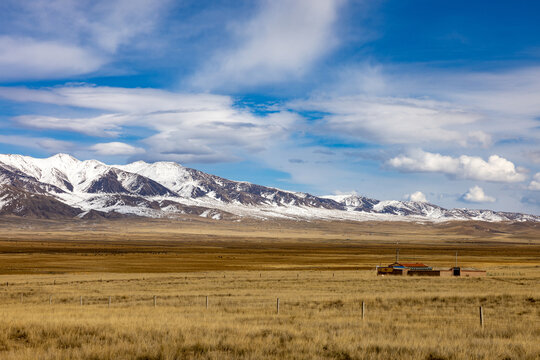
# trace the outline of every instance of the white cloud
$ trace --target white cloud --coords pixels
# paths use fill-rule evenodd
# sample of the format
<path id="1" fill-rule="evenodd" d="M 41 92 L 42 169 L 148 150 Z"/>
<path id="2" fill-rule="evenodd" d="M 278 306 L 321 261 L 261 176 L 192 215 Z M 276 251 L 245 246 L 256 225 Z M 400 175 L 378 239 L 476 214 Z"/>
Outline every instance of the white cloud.
<path id="1" fill-rule="evenodd" d="M 317 97 L 304 101 L 293 101 L 288 104 L 291 108 L 298 110 L 318 111 L 330 114 L 323 117 L 321 125 L 322 131 L 326 133 L 330 132 L 338 136 L 364 140 L 371 142 L 393 144 L 445 143 L 457 144 L 461 146 L 480 145 L 485 147 L 491 143 L 491 137 L 483 131 L 475 129 L 472 125 L 481 119 L 480 115 L 465 110 L 451 104 L 427 99 L 384 97 L 373 97 L 361 95 L 353 96 Z"/>
<path id="2" fill-rule="evenodd" d="M 0 15 L 0 48 L 0 80 L 65 78 L 70 76 L 90 73 L 100 69 L 112 60 L 122 46 L 127 46 L 134 43 L 139 47 L 143 46 L 140 38 L 145 34 L 152 32 L 169 0 L 102 0 L 90 1 L 38 0 L 19 1 L 15 0 L 6 0 Z"/>
<path id="3" fill-rule="evenodd" d="M 0 36 L 0 45 L 0 80 L 27 79 L 39 79 L 69 76 L 88 73 L 96 70 L 105 63 L 105 58 L 86 49 L 76 46 L 53 41 L 37 41 L 30 38 L 19 38 L 4 36 Z"/>
<path id="4" fill-rule="evenodd" d="M 532 117 L 537 117 L 540 113 L 540 105 L 537 100 L 540 96 L 540 83 L 538 79 L 540 76 L 540 67 L 527 67 L 492 73 L 484 72 L 464 74 L 453 74 L 446 77 L 450 82 L 450 84 L 455 90 L 448 96 L 462 103 L 470 104 L 477 108 L 481 108 L 492 112 L 496 112 L 507 116 Z M 453 76 L 453 80 L 449 79 Z"/>
<path id="5" fill-rule="evenodd" d="M 273 143 L 288 136 L 290 129 L 294 128 L 299 120 L 299 116 L 285 111 L 273 113 L 266 116 L 258 116 L 243 108 L 236 106 L 232 97 L 208 94 L 185 94 L 153 89 L 135 89 L 83 86 L 71 86 L 36 90 L 21 88 L 0 88 L 0 97 L 23 102 L 36 102 L 81 108 L 81 112 L 103 111 L 102 115 L 83 117 L 61 118 L 38 115 L 25 115 L 12 118 L 15 122 L 29 128 L 73 131 L 93 136 L 112 137 L 125 133 L 133 126 L 146 128 L 151 135 L 140 141 L 147 146 L 145 157 L 149 160 L 164 159 L 182 162 L 216 162 L 238 160 L 237 154 L 246 151 L 253 153 L 264 149 Z"/>
<path id="6" fill-rule="evenodd" d="M 486 195 L 481 187 L 477 186 L 475 186 L 471 188 L 466 193 L 462 195 L 462 199 L 467 202 L 474 203 L 478 203 L 495 202 L 496 200 L 494 197 Z"/>
<path id="7" fill-rule="evenodd" d="M 26 115 L 15 117 L 11 120 L 28 128 L 40 129 L 63 130 L 71 131 L 93 136 L 110 137 L 114 137 L 119 135 L 121 128 L 121 124 L 126 123 L 129 119 L 125 116 L 114 114 L 106 114 L 91 118 L 60 118 L 48 116 L 32 115 Z"/>
<path id="8" fill-rule="evenodd" d="M 529 190 L 540 190 L 540 172 L 539 172 L 534 175 L 533 179 L 530 183 L 528 187 Z"/>
<path id="9" fill-rule="evenodd" d="M 330 109 L 328 118 L 335 116 L 329 125 L 333 125 L 338 135 L 358 138 L 368 141 L 405 144 L 408 138 L 414 139 L 409 144 L 416 146 L 433 138 L 433 144 L 442 150 L 450 145 L 480 145 L 487 148 L 493 145 L 504 144 L 506 149 L 513 147 L 522 151 L 531 144 L 536 145 L 540 139 L 540 128 L 536 119 L 540 116 L 540 104 L 537 100 L 540 96 L 540 67 L 529 67 L 488 72 L 468 72 L 452 69 L 443 71 L 424 67 L 371 64 L 361 64 L 337 69 L 332 76 L 336 81 L 318 92 L 326 96 L 313 97 L 309 109 L 325 111 L 325 107 Z M 427 103 L 419 107 L 433 110 L 433 112 L 419 112 L 419 116 L 413 115 L 409 120 L 401 116 L 398 108 L 387 107 L 373 115 L 371 121 L 366 121 L 366 110 L 355 110 L 355 101 L 360 99 L 358 107 L 363 107 L 363 99 L 368 99 L 368 103 L 387 103 L 391 100 L 396 103 L 412 100 L 422 102 L 429 98 L 439 100 L 433 104 Z M 461 121 L 442 123 L 440 117 L 448 112 L 473 121 L 465 122 Z M 404 128 L 404 136 L 390 128 L 395 124 Z M 347 104 L 346 99 L 351 99 L 351 104 Z M 444 139 L 445 135 L 449 135 L 448 141 Z"/>
<path id="10" fill-rule="evenodd" d="M 92 37 L 97 46 L 102 49 L 111 53 L 116 52 L 120 46 L 128 43 L 141 34 L 150 33 L 160 21 L 161 16 L 170 0 L 104 0 L 95 2 L 90 9 L 90 17 L 85 8 L 78 9 L 77 16 L 86 20 L 84 24 L 81 28 L 81 32 L 88 32 Z"/>
<path id="11" fill-rule="evenodd" d="M 453 69 L 442 70 L 434 68 L 403 66 L 389 66 L 360 64 L 352 67 L 340 68 L 335 77 L 338 81 L 331 89 L 333 94 L 374 94 L 371 86 L 375 86 L 375 93 L 380 96 L 405 97 L 423 97 L 428 95 L 434 98 L 441 99 L 456 106 L 473 110 L 480 113 L 489 114 L 491 123 L 493 123 L 491 116 L 498 114 L 505 117 L 534 118 L 540 113 L 540 105 L 537 100 L 540 95 L 540 66 L 509 68 L 507 70 L 499 69 L 490 72 L 464 71 Z M 496 122 L 499 127 L 505 124 L 497 118 Z"/>
<path id="12" fill-rule="evenodd" d="M 218 51 L 214 58 L 194 77 L 194 84 L 204 88 L 213 88 L 223 86 L 259 85 L 265 83 L 271 83 L 301 76 L 322 56 L 330 51 L 337 43 L 337 39 L 333 32 L 333 26 L 337 18 L 337 13 L 342 0 L 327 0 L 323 1 L 301 0 L 290 1 L 284 0 L 266 0 L 254 17 L 243 23 L 235 24 L 232 28 L 235 34 L 237 45 L 225 51 Z"/>
<path id="13" fill-rule="evenodd" d="M 136 113 L 141 114 L 174 112 L 178 113 L 204 110 L 211 111 L 231 107 L 233 103 L 232 99 L 228 96 L 205 94 L 176 93 L 163 90 L 148 88 L 134 88 L 100 87 L 83 84 L 79 86 L 68 86 L 49 88 L 45 88 L 38 90 L 29 89 L 24 87 L 0 87 L 0 97 L 16 101 L 27 102 L 38 102 L 51 104 L 103 110 L 121 113 Z"/>
<path id="14" fill-rule="evenodd" d="M 133 155 L 143 153 L 145 152 L 145 150 L 125 143 L 119 142 L 111 142 L 107 143 L 99 143 L 94 145 L 90 147 L 90 149 L 100 155 Z"/>
<path id="15" fill-rule="evenodd" d="M 69 152 L 76 148 L 75 144 L 71 142 L 54 139 L 50 138 L 40 137 L 25 136 L 13 135 L 0 135 L 0 143 L 30 148 L 47 151 L 49 153 Z"/>
<path id="16" fill-rule="evenodd" d="M 418 202 L 427 202 L 427 199 L 425 195 L 421 191 L 417 191 L 411 194 L 406 194 L 405 196 L 407 200 Z"/>
<path id="17" fill-rule="evenodd" d="M 436 172 L 443 173 L 458 178 L 497 182 L 518 182 L 526 180 L 525 170 L 516 167 L 512 162 L 497 155 L 491 155 L 486 161 L 479 157 L 463 155 L 457 158 L 446 156 L 436 153 L 431 153 L 420 150 L 412 151 L 407 155 L 403 155 L 393 158 L 388 161 L 388 165 L 405 172 Z"/>

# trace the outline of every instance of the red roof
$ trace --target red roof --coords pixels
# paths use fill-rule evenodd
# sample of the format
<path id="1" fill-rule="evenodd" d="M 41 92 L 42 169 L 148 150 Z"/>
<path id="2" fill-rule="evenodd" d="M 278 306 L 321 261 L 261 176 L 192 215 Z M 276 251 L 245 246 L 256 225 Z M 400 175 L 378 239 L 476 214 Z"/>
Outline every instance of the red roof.
<path id="1" fill-rule="evenodd" d="M 398 263 L 394 265 L 400 265 L 406 267 L 428 267 L 428 266 L 422 263 Z"/>

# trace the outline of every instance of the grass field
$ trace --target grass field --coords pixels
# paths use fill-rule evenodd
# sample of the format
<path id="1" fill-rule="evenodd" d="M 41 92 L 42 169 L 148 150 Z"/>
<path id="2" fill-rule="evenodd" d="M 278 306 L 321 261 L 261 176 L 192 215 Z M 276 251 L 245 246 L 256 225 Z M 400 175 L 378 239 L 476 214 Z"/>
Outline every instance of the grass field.
<path id="1" fill-rule="evenodd" d="M 9 218 L 0 220 L 0 344 L 0 359 L 261 359 L 540 359 L 540 235 L 535 224 L 446 223 L 440 224 L 248 222 L 244 224 L 195 220 L 187 222 L 153 221 L 74 222 L 26 221 Z M 460 265 L 488 269 L 486 278 L 442 278 L 376 277 L 374 265 L 392 263 L 397 245 L 404 260 L 421 261 L 434 266 L 452 266 L 458 250 Z M 479 321 L 479 306 L 483 307 L 485 321 L 483 330 Z M 362 301 L 366 304 L 366 317 L 362 320 Z M 277 297 L 280 301 L 279 315 L 276 307 Z"/>

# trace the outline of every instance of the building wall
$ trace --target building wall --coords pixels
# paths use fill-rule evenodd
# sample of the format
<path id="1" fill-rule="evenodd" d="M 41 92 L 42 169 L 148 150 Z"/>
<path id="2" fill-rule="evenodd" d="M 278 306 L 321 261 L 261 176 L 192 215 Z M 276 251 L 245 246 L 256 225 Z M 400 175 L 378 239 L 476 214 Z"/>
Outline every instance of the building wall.
<path id="1" fill-rule="evenodd" d="M 441 277 L 452 277 L 453 275 L 453 271 L 451 270 L 440 270 L 439 272 Z"/>
<path id="2" fill-rule="evenodd" d="M 440 271 L 438 270 L 412 270 L 414 271 L 409 271 L 407 275 L 412 276 L 440 276 Z"/>

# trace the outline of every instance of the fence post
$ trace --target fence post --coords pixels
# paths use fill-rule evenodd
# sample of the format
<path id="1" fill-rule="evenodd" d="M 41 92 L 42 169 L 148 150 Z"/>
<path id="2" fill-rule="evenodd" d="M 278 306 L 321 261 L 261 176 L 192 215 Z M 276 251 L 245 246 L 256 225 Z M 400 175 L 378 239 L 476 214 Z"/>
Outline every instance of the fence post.
<path id="1" fill-rule="evenodd" d="M 206 309 L 208 309 L 209 305 L 209 299 L 207 295 L 206 297 Z"/>
<path id="2" fill-rule="evenodd" d="M 277 314 L 279 314 L 280 304 L 280 300 L 281 299 L 277 298 L 276 308 L 277 312 Z"/>
<path id="3" fill-rule="evenodd" d="M 23 295 L 21 292 L 21 305 L 23 302 Z"/>
<path id="4" fill-rule="evenodd" d="M 365 316 L 365 303 L 366 302 L 362 301 L 362 320 L 364 320 Z"/>
<path id="5" fill-rule="evenodd" d="M 153 298 L 154 307 L 156 307 L 156 302 L 157 304 L 156 299 L 156 295 L 154 295 Z"/>
<path id="6" fill-rule="evenodd" d="M 479 306 L 479 315 L 481 328 L 484 329 L 484 324 L 483 307 L 481 306 Z"/>
<path id="7" fill-rule="evenodd" d="M 83 306 L 83 298 L 84 297 L 80 296 L 80 306 Z"/>
<path id="8" fill-rule="evenodd" d="M 110 309 L 111 303 L 111 296 L 109 296 L 108 302 L 108 306 Z"/>
<path id="9" fill-rule="evenodd" d="M 49 305 L 53 304 L 52 303 L 52 296 L 49 296 Z"/>

